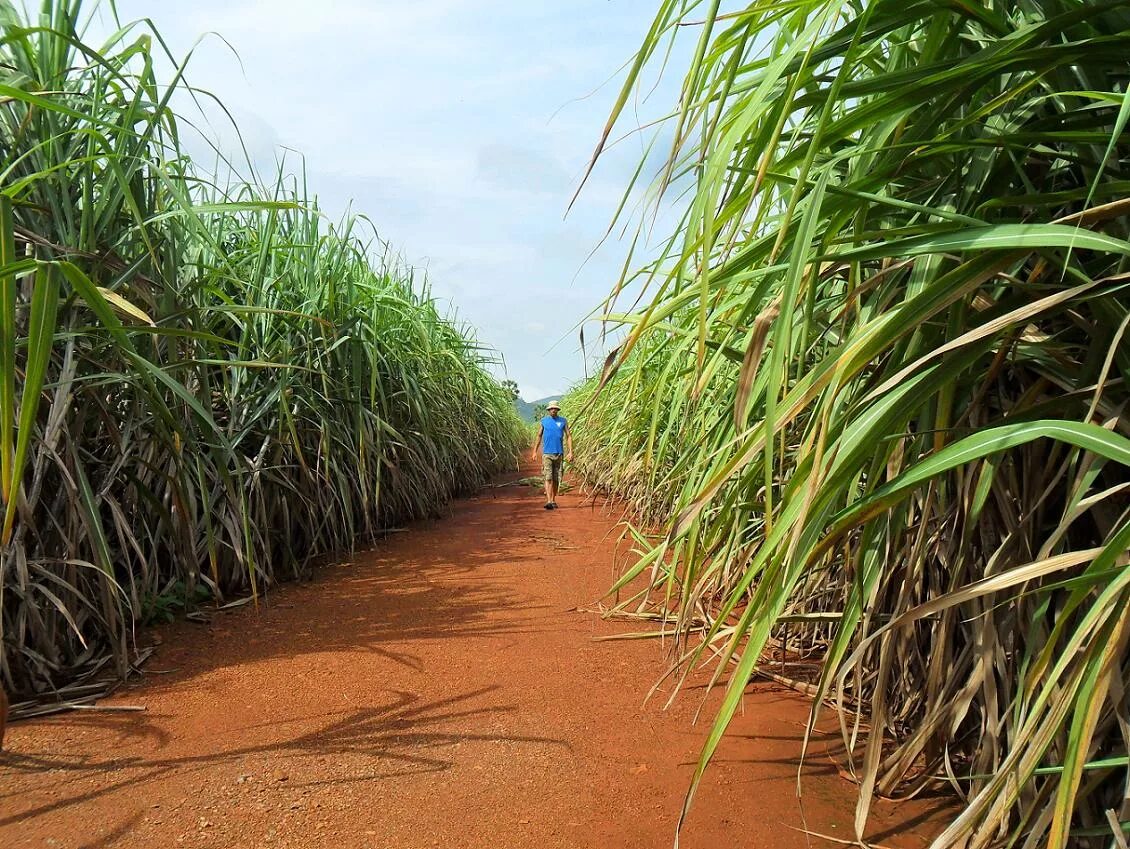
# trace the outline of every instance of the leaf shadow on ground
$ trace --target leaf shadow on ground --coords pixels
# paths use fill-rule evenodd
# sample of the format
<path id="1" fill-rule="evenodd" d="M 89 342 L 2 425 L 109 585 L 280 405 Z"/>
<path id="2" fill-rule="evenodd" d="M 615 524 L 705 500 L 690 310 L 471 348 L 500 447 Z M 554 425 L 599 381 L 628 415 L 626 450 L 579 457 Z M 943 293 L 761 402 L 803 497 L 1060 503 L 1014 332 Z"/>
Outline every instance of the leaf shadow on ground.
<path id="1" fill-rule="evenodd" d="M 524 493 L 509 491 L 462 501 L 454 509 L 460 514 L 457 525 L 446 519 L 421 521 L 389 536 L 378 545 L 331 566 L 315 570 L 311 580 L 273 587 L 256 609 L 249 604 L 235 611 L 215 614 L 206 627 L 182 621 L 164 630 L 162 653 L 151 663 L 143 687 L 154 693 L 216 668 L 265 661 L 278 656 L 365 650 L 411 669 L 422 671 L 417 654 L 389 646 L 417 641 L 522 635 L 545 627 L 554 611 L 500 576 L 496 570 L 484 575 L 486 568 L 506 564 L 514 569 L 541 569 L 543 557 L 529 546 L 545 529 L 536 525 L 536 513 L 527 528 L 520 522 L 500 525 L 490 511 L 475 510 L 482 498 L 525 503 Z M 211 663 L 212 647 L 223 652 Z"/>
<path id="2" fill-rule="evenodd" d="M 425 703 L 412 693 L 389 690 L 387 704 L 360 708 L 332 718 L 310 731 L 261 745 L 219 746 L 215 751 L 161 758 L 159 746 L 152 755 L 131 755 L 73 759 L 65 753 L 30 754 L 6 753 L 5 766 L 13 772 L 49 772 L 61 774 L 55 786 L 62 791 L 69 783 L 112 773 L 123 777 L 83 792 L 72 792 L 57 801 L 0 818 L 0 827 L 26 821 L 66 806 L 78 804 L 128 788 L 143 794 L 144 786 L 175 771 L 195 771 L 227 763 L 235 769 L 247 763 L 250 756 L 270 753 L 295 766 L 295 775 L 274 778 L 291 788 L 381 780 L 450 769 L 456 763 L 450 750 L 464 743 L 550 745 L 569 750 L 567 741 L 540 735 L 501 734 L 493 730 L 455 730 L 479 719 L 513 712 L 513 706 L 473 704 L 498 688 L 491 687 Z M 369 767 L 354 775 L 340 775 L 331 780 L 304 782 L 300 773 L 301 759 L 308 756 L 329 757 L 360 754 Z M 132 736 L 162 736 L 152 728 L 156 718 L 110 714 L 87 724 L 103 729 L 116 725 Z M 260 727 L 277 727 L 287 722 L 263 722 Z M 16 794 L 0 792 L 0 801 Z"/>
<path id="3" fill-rule="evenodd" d="M 182 621 L 159 630 L 163 645 L 139 681 L 126 688 L 117 700 L 144 702 L 157 696 L 207 690 L 214 675 L 236 674 L 242 668 L 281 657 L 311 656 L 315 663 L 337 653 L 377 655 L 413 674 L 435 675 L 409 647 L 414 640 L 517 638 L 545 627 L 554 610 L 499 576 L 499 563 L 510 569 L 542 569 L 541 556 L 530 552 L 531 537 L 540 530 L 532 510 L 529 528 L 520 520 L 501 526 L 491 510 L 476 510 L 481 500 L 528 502 L 528 493 L 509 487 L 457 503 L 458 525 L 440 519 L 419 522 L 344 563 L 316 570 L 311 581 L 274 588 L 261 604 L 214 615 L 207 627 Z M 90 733 L 105 740 L 105 756 L 74 758 L 63 745 L 39 752 L 0 752 L 0 774 L 58 773 L 58 800 L 0 818 L 0 828 L 129 788 L 132 794 L 174 772 L 188 773 L 230 763 L 233 770 L 262 754 L 294 764 L 295 774 L 287 787 L 307 787 L 298 773 L 302 758 L 353 756 L 361 762 L 353 773 L 313 782 L 308 786 L 375 781 L 449 769 L 455 762 L 455 748 L 463 743 L 546 745 L 568 750 L 570 745 L 559 738 L 499 731 L 516 706 L 500 701 L 495 686 L 468 690 L 447 698 L 428 700 L 405 689 L 383 689 L 381 702 L 320 716 L 290 717 L 286 705 L 260 723 L 241 724 L 238 736 L 271 738 L 271 742 L 226 746 L 221 732 L 192 754 L 165 755 L 171 744 L 168 727 L 178 719 L 167 714 L 78 712 L 40 721 L 57 727 L 59 734 Z M 317 677 L 295 683 L 295 688 L 322 686 Z M 0 801 L 14 794 L 0 791 Z"/>

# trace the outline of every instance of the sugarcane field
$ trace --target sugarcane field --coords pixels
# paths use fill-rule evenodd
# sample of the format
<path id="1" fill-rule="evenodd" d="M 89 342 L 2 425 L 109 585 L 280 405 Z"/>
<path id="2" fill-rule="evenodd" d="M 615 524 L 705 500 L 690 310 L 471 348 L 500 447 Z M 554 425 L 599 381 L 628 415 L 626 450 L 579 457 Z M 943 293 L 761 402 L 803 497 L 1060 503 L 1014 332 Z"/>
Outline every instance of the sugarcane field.
<path id="1" fill-rule="evenodd" d="M 1130 0 L 323 0 L 0 0 L 0 846 L 10 849 L 266 849 L 1130 849 Z"/>

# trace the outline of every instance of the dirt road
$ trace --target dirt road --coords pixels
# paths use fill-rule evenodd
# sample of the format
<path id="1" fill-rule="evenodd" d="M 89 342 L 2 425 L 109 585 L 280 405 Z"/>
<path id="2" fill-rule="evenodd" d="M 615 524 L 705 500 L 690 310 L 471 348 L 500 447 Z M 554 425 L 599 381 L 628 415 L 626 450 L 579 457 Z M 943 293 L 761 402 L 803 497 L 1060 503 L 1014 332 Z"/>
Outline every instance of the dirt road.
<path id="1" fill-rule="evenodd" d="M 663 696 L 643 701 L 666 664 L 656 641 L 595 641 L 594 637 L 639 629 L 573 609 L 592 605 L 611 583 L 614 520 L 575 492 L 562 495 L 558 512 L 542 511 L 538 490 L 510 484 L 454 504 L 450 518 L 411 526 L 349 563 L 318 570 L 312 583 L 275 589 L 257 612 L 250 607 L 214 617 L 209 627 L 184 623 L 167 628 L 142 681 L 120 691 L 108 704 L 145 706 L 144 713 L 77 712 L 10 726 L 6 752 L 0 755 L 0 845 L 7 847 L 334 847 L 489 849 L 572 847 L 662 849 L 672 846 L 676 817 L 717 696 L 708 697 L 703 722 L 691 724 L 703 690 L 690 688 L 666 711 Z M 753 686 L 701 789 L 682 837 L 683 849 L 823 847 L 837 845 L 797 829 L 850 838 L 854 792 L 826 751 L 810 758 L 798 802 L 795 767 L 808 704 L 792 692 L 769 684 Z M 882 805 L 872 829 L 874 842 L 889 846 L 924 847 L 930 807 Z"/>

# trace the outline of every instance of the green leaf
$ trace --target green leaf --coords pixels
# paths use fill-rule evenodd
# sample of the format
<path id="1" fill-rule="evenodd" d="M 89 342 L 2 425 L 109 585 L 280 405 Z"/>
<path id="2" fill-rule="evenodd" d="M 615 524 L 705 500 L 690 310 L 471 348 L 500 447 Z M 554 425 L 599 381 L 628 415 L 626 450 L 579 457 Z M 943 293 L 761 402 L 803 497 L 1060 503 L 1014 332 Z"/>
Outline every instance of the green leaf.
<path id="1" fill-rule="evenodd" d="M 32 439 L 42 392 L 54 342 L 55 320 L 59 299 L 59 269 L 53 263 L 41 267 L 35 278 L 30 307 L 28 330 L 28 352 L 20 403 L 19 425 L 16 437 L 11 483 L 5 508 L 3 528 L 0 534 L 0 546 L 10 543 L 19 497 L 19 491 Z"/>

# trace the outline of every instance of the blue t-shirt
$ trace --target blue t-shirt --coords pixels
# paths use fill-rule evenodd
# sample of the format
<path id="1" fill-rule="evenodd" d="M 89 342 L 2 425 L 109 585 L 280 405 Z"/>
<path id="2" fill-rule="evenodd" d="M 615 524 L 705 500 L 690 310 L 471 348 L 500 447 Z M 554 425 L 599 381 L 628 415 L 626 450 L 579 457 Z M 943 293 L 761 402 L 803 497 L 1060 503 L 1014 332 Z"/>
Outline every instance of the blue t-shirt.
<path id="1" fill-rule="evenodd" d="M 554 417 L 547 415 L 541 421 L 543 432 L 542 448 L 544 454 L 563 454 L 564 438 L 567 421 L 563 416 Z"/>

